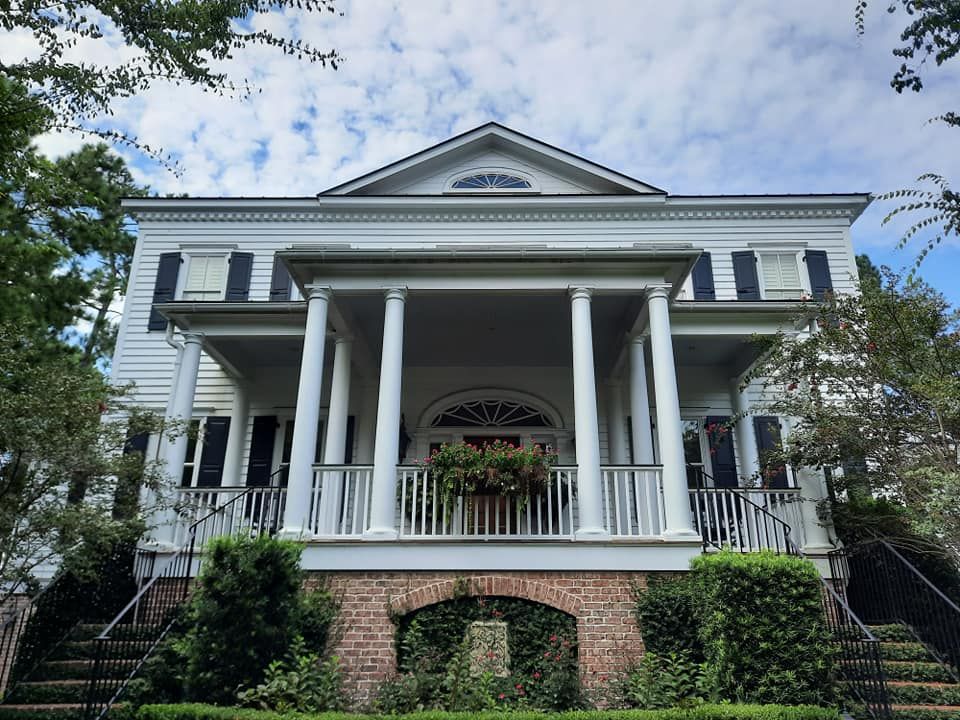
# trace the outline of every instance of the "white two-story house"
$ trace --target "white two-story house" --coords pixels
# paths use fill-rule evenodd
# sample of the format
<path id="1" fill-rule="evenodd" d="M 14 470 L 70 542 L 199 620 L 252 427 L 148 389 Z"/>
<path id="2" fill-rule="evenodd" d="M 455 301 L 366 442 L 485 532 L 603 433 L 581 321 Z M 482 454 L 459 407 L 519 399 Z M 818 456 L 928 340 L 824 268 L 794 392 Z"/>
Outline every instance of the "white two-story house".
<path id="1" fill-rule="evenodd" d="M 853 290 L 857 278 L 849 228 L 870 201 L 867 194 L 678 196 L 492 122 L 317 195 L 304 197 L 152 198 L 126 201 L 140 231 L 112 372 L 116 383 L 136 383 L 135 401 L 198 427 L 196 438 L 144 438 L 147 454 L 164 460 L 177 508 L 156 517 L 149 541 L 161 550 L 182 543 L 185 524 L 246 491 L 236 523 L 272 522 L 280 536 L 303 540 L 303 564 L 341 587 L 351 625 L 339 651 L 346 660 L 367 653 L 353 675 L 362 688 L 390 670 L 390 615 L 450 597 L 458 577 L 472 580 L 478 593 L 518 595 L 557 606 L 579 618 L 581 661 L 591 673 L 611 670 L 635 634 L 629 586 L 652 573 L 685 570 L 692 556 L 718 545 L 784 550 L 793 542 L 814 557 L 832 546 L 831 530 L 816 515 L 825 491 L 821 474 L 790 468 L 761 476 L 759 458 L 789 430 L 789 421 L 759 412 L 759 388 L 740 383 L 758 356 L 754 335 L 809 330 L 796 316 L 800 301 Z M 451 507 L 439 507 L 435 486 L 417 462 L 444 442 L 494 440 L 550 446 L 558 455 L 549 492 L 531 499 L 462 498 Z"/>

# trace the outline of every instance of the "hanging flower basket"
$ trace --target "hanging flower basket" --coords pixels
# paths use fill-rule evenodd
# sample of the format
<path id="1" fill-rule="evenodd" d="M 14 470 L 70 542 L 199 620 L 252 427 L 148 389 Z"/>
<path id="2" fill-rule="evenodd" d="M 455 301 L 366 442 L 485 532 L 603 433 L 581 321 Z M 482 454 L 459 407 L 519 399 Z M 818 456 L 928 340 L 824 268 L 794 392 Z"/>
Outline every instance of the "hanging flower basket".
<path id="1" fill-rule="evenodd" d="M 444 444 L 429 457 L 418 463 L 427 470 L 436 484 L 438 495 L 450 508 L 456 498 L 478 496 L 499 496 L 520 499 L 524 506 L 529 497 L 545 493 L 551 485 L 550 469 L 557 456 L 537 445 L 525 448 L 498 440 L 479 446 L 462 442 Z"/>

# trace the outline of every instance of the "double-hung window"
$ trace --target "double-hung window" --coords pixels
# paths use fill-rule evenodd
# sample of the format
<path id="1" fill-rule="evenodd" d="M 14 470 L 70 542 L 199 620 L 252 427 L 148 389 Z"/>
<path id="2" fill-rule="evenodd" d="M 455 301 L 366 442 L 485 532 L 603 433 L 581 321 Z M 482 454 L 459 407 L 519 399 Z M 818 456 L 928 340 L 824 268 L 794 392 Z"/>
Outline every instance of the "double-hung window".
<path id="1" fill-rule="evenodd" d="M 798 300 L 806 293 L 801 281 L 797 252 L 792 251 L 786 252 L 761 252 L 759 256 L 764 292 L 764 298 L 768 300 Z"/>
<path id="2" fill-rule="evenodd" d="M 189 258 L 186 276 L 182 293 L 182 300 L 219 300 L 223 299 L 227 265 L 227 254 L 191 254 Z"/>

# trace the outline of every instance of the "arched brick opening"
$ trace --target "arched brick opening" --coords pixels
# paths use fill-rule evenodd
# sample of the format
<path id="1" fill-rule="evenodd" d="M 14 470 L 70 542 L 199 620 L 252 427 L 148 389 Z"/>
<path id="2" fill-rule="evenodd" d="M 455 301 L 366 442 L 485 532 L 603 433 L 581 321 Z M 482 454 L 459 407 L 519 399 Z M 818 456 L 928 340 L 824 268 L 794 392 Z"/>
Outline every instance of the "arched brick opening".
<path id="1" fill-rule="evenodd" d="M 642 656 L 643 644 L 635 618 L 633 588 L 645 586 L 647 573 L 553 571 L 549 572 L 499 572 L 495 574 L 416 571 L 319 573 L 309 582 L 324 582 L 341 601 L 337 646 L 333 649 L 344 664 L 346 671 L 346 691 L 362 703 L 372 697 L 380 683 L 396 672 L 396 618 L 427 606 L 460 597 L 483 596 L 513 597 L 544 604 L 573 616 L 576 620 L 579 670 L 585 687 L 597 687 L 606 678 L 616 676 Z"/>
<path id="2" fill-rule="evenodd" d="M 497 596 L 514 597 L 540 603 L 554 608 L 573 616 L 578 619 L 578 627 L 582 606 L 582 600 L 566 591 L 539 581 L 519 577 L 499 576 L 483 576 L 441 580 L 410 591 L 391 599 L 391 613 L 395 615 L 403 615 L 433 604 L 461 597 Z"/>

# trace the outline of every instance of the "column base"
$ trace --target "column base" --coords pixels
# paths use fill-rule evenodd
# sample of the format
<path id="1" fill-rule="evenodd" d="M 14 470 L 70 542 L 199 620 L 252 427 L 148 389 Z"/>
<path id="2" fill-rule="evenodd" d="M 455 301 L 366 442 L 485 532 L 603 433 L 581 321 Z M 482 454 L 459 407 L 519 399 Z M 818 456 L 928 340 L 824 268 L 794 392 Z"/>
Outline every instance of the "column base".
<path id="1" fill-rule="evenodd" d="M 299 528 L 283 528 L 277 532 L 276 539 L 299 542 L 306 542 L 312 538 L 312 534 L 309 533 L 298 527 Z"/>
<path id="2" fill-rule="evenodd" d="M 399 535 L 398 531 L 393 528 L 371 528 L 363 532 L 362 537 L 364 541 L 395 541 L 398 539 Z"/>
<path id="3" fill-rule="evenodd" d="M 680 529 L 678 530 L 665 530 L 662 534 L 662 538 L 669 540 L 701 541 L 700 535 L 694 529 Z"/>
<path id="4" fill-rule="evenodd" d="M 597 527 L 599 528 L 582 528 L 576 531 L 574 535 L 575 541 L 598 542 L 609 541 L 611 537 L 609 532 L 606 529 Z"/>
<path id="5" fill-rule="evenodd" d="M 174 553 L 180 549 L 177 545 L 169 541 L 151 540 L 140 542 L 139 548 L 147 551 L 161 553 Z"/>

